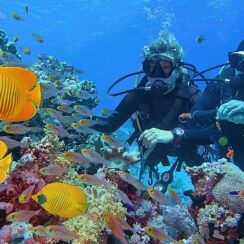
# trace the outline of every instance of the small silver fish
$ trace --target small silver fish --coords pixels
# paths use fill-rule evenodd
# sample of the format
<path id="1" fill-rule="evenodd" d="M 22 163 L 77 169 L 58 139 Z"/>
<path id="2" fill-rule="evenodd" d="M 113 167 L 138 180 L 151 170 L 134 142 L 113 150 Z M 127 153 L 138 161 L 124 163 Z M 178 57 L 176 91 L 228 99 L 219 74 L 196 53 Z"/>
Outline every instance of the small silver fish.
<path id="1" fill-rule="evenodd" d="M 58 95 L 59 91 L 51 81 L 45 80 L 41 80 L 40 83 L 41 81 L 43 94 L 44 99 L 48 99 L 52 97 L 54 97 Z"/>
<path id="2" fill-rule="evenodd" d="M 7 133 L 17 135 L 21 134 L 25 134 L 29 132 L 32 132 L 37 133 L 42 131 L 42 128 L 36 127 L 28 127 L 21 124 L 9 124 L 3 127 L 3 131 Z"/>
<path id="3" fill-rule="evenodd" d="M 65 137 L 69 138 L 73 138 L 74 136 L 64 129 L 63 127 L 52 124 L 47 124 L 46 127 L 49 128 L 53 129 L 57 134 L 60 138 L 65 138 Z"/>
<path id="4" fill-rule="evenodd" d="M 93 149 L 87 148 L 82 148 L 81 151 L 82 155 L 91 163 L 96 164 L 103 164 L 107 165 L 108 163 L 108 161 L 107 161 L 97 152 Z"/>
<path id="5" fill-rule="evenodd" d="M 63 174 L 68 172 L 69 169 L 67 168 L 54 165 L 51 165 L 51 166 L 40 168 L 39 171 L 42 175 L 49 176 L 59 176 Z"/>

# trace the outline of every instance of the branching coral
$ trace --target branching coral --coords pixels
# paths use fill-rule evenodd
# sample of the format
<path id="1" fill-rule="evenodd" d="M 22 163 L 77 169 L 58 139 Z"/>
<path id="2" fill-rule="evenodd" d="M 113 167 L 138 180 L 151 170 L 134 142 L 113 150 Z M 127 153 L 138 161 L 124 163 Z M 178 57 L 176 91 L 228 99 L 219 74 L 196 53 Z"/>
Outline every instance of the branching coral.
<path id="1" fill-rule="evenodd" d="M 102 217 L 103 214 L 108 212 L 120 216 L 125 216 L 127 212 L 126 208 L 124 208 L 122 203 L 119 200 L 117 188 L 113 186 L 108 187 L 102 186 L 96 187 L 90 186 L 85 188 L 85 190 L 89 198 L 89 205 L 88 214 L 79 216 L 75 218 L 69 220 L 63 223 L 71 230 L 75 230 L 78 234 L 80 238 L 79 240 L 76 240 L 72 243 L 80 243 L 85 240 L 90 240 L 96 243 L 100 243 L 101 239 L 101 232 L 108 227 Z"/>

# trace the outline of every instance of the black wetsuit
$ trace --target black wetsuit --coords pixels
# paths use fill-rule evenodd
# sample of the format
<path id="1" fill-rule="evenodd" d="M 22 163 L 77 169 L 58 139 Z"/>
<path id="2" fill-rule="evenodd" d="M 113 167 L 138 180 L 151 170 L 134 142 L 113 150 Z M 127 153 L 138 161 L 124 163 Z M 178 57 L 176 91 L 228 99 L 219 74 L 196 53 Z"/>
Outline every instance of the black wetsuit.
<path id="1" fill-rule="evenodd" d="M 189 77 L 185 76 L 180 76 L 177 80 L 176 88 L 171 92 L 165 95 L 156 96 L 150 92 L 131 92 L 124 97 L 115 110 L 110 116 L 101 120 L 95 125 L 92 128 L 98 131 L 106 133 L 111 133 L 115 131 L 136 112 L 139 112 L 140 125 L 143 131 L 150 128 L 158 128 L 168 130 L 172 129 L 179 125 L 178 117 L 180 114 L 188 112 L 196 102 L 199 97 L 200 97 L 201 93 L 197 86 L 187 84 Z M 167 155 L 178 155 L 178 149 L 173 148 L 171 144 L 158 144 L 148 158 L 145 164 L 154 167 L 160 162 L 164 165 L 169 165 Z M 137 127 L 133 134 L 134 138 L 130 142 L 139 137 L 140 132 Z M 148 78 L 144 77 L 138 86 L 139 87 L 145 86 Z"/>
<path id="2" fill-rule="evenodd" d="M 216 126 L 216 115 L 217 109 L 221 104 L 233 99 L 238 100 L 244 101 L 244 79 L 242 87 L 236 87 L 228 85 L 221 85 L 220 83 L 212 82 L 208 84 L 201 97 L 193 108 L 192 107 L 193 121 L 196 122 L 192 124 L 188 127 L 199 127 L 191 130 L 185 130 L 185 135 L 182 144 L 196 144 L 200 145 L 209 144 L 215 144 L 218 148 L 220 152 L 220 157 L 226 157 L 226 154 L 228 147 L 232 147 L 234 150 L 234 162 L 244 171 L 244 125 L 232 123 L 224 120 L 219 121 L 221 129 Z M 219 145 L 218 140 L 222 137 L 227 137 L 229 143 L 224 147 Z M 227 68 L 224 76 L 229 78 L 233 77 L 233 70 Z M 222 76 L 217 78 L 223 78 Z"/>

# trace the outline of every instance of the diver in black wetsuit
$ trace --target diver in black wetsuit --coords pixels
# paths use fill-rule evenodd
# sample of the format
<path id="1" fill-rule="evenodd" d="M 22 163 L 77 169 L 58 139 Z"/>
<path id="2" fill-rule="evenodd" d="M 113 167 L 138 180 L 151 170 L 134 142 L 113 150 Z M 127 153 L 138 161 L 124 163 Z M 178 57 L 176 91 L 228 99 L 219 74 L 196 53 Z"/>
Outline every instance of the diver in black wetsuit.
<path id="1" fill-rule="evenodd" d="M 115 131 L 136 112 L 138 113 L 138 120 L 134 121 L 135 131 L 128 140 L 129 145 L 139 137 L 142 131 L 146 129 L 155 128 L 169 130 L 180 124 L 178 118 L 180 114 L 188 112 L 196 102 L 201 93 L 197 86 L 191 83 L 190 77 L 186 70 L 179 66 L 182 58 L 182 50 L 173 35 L 167 34 L 162 34 L 157 40 L 150 45 L 144 48 L 144 54 L 143 71 L 145 75 L 137 87 L 151 87 L 151 91 L 131 92 L 126 95 L 119 104 L 113 113 L 108 117 L 98 121 L 92 128 L 100 132 L 107 133 L 111 133 Z M 160 162 L 164 165 L 169 165 L 168 155 L 178 156 L 182 153 L 179 148 L 161 144 L 155 147 L 148 157 L 142 162 L 140 174 L 141 179 L 146 166 L 149 166 L 151 175 L 153 172 L 158 180 L 159 176 L 156 167 Z M 184 155 L 184 160 L 188 161 L 197 160 L 198 156 L 193 148 L 189 148 L 187 155 Z"/>
<path id="2" fill-rule="evenodd" d="M 139 139 L 148 149 L 156 143 L 167 143 L 171 142 L 176 143 L 180 146 L 192 144 L 215 144 L 221 157 L 226 157 L 226 153 L 232 149 L 234 153 L 233 158 L 235 163 L 244 171 L 244 51 L 244 39 L 239 45 L 236 52 L 229 53 L 229 59 L 231 66 L 223 68 L 216 78 L 228 81 L 227 83 L 215 81 L 208 84 L 201 97 L 191 111 L 192 118 L 189 122 L 190 128 L 186 129 L 176 128 L 172 131 L 160 130 L 155 134 L 152 129 L 143 132 Z M 155 137 L 151 137 L 153 133 Z"/>

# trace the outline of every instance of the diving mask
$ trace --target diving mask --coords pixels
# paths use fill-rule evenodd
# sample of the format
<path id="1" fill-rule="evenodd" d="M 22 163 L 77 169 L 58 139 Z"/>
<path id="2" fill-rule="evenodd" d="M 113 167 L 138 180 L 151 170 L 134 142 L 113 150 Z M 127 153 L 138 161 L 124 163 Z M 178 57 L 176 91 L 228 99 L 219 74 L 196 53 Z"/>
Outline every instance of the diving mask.
<path id="1" fill-rule="evenodd" d="M 152 78 L 166 78 L 170 77 L 173 72 L 177 66 L 177 61 L 165 55 L 157 54 L 158 55 L 154 55 L 144 60 L 143 65 L 143 72 L 148 76 Z"/>

